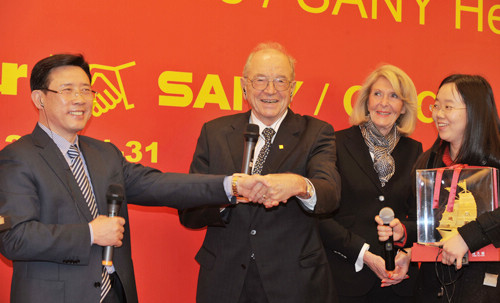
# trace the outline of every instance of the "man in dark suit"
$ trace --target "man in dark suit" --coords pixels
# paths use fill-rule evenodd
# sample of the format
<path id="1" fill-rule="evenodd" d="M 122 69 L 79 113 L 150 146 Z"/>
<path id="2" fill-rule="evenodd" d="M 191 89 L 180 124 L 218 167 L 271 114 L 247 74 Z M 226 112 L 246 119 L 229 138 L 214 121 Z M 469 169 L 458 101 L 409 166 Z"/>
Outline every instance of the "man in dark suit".
<path id="1" fill-rule="evenodd" d="M 0 234 L 0 252 L 13 261 L 13 274 L 11 294 L 11 302 L 125 302 L 132 303 L 138 301 L 132 264 L 128 220 L 127 203 L 156 206 L 168 206 L 178 208 L 198 206 L 202 204 L 230 204 L 229 199 L 233 190 L 252 198 L 252 189 L 260 194 L 268 191 L 252 177 L 241 176 L 237 179 L 233 177 L 161 173 L 160 171 L 137 164 L 128 163 L 117 148 L 112 144 L 77 135 L 85 126 L 91 115 L 94 95 L 90 85 L 91 78 L 89 66 L 82 56 L 68 55 L 54 55 L 40 61 L 34 66 L 31 77 L 32 101 L 39 111 L 39 120 L 32 134 L 24 136 L 0 151 L 0 213 L 11 217 L 12 229 Z M 106 192 L 111 183 L 119 189 L 123 185 L 125 200 L 117 217 L 107 217 Z M 103 246 L 115 246 L 112 266 L 103 267 L 101 263 Z M 232 178 L 239 182 L 231 189 Z"/>
<path id="2" fill-rule="evenodd" d="M 256 146 L 252 172 L 265 175 L 270 184 L 279 184 L 291 199 L 273 208 L 231 206 L 224 209 L 205 207 L 180 211 L 180 221 L 186 226 L 192 228 L 208 227 L 204 243 L 196 257 L 201 267 L 198 280 L 197 303 L 212 302 L 284 302 L 288 303 L 335 302 L 335 296 L 330 272 L 317 228 L 318 221 L 315 215 L 331 212 L 337 207 L 340 193 L 339 178 L 336 167 L 335 140 L 333 128 L 330 124 L 311 117 L 295 114 L 289 108 L 295 86 L 294 75 L 294 61 L 278 43 L 260 44 L 250 55 L 245 66 L 241 83 L 244 95 L 252 109 L 248 112 L 219 118 L 205 124 L 202 129 L 190 169 L 191 173 L 220 174 L 231 174 L 240 170 L 243 156 L 243 133 L 248 123 L 259 124 L 260 136 Z M 270 189 L 260 200 L 282 201 Z M 282 173 L 274 176 L 268 173 Z"/>

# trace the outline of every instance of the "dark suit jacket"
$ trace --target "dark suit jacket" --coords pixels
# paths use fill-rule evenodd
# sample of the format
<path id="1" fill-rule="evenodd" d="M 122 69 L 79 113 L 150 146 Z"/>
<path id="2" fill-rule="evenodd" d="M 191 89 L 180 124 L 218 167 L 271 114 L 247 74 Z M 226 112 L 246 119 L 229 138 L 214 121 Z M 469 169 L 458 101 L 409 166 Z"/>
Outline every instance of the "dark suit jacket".
<path id="1" fill-rule="evenodd" d="M 180 211 L 180 220 L 186 227 L 197 228 L 209 225 L 203 245 L 195 258 L 201 266 L 198 281 L 197 302 L 202 303 L 206 302 L 231 303 L 237 302 L 240 296 L 251 254 L 254 253 L 260 276 L 269 302 L 301 303 L 306 302 L 332 302 L 334 296 L 331 276 L 326 257 L 317 229 L 317 219 L 310 213 L 304 210 L 302 203 L 295 198 L 290 198 L 287 203 L 267 210 L 263 206 L 239 204 L 231 209 L 230 221 L 226 224 L 221 218 L 218 208 L 202 208 Z M 314 185 L 318 199 L 314 213 L 330 213 L 337 207 L 339 195 L 339 178 L 335 164 L 335 143 L 333 128 L 329 124 L 311 117 L 297 115 L 289 110 L 278 131 L 261 174 L 286 172 L 295 173 L 309 178 Z M 244 143 L 243 133 L 249 121 L 250 112 L 219 118 L 205 124 L 201 132 L 191 166 L 191 172 L 215 174 L 232 173 L 241 171 Z"/>
<path id="2" fill-rule="evenodd" d="M 412 243 L 416 238 L 416 207 L 415 202 L 412 198 L 412 182 L 411 178 L 412 169 L 417 158 L 423 152 L 421 143 L 406 137 L 401 137 L 392 153 L 396 168 L 395 173 L 386 185 L 382 187 L 377 174 L 373 166 L 373 162 L 358 125 L 348 129 L 337 132 L 337 158 L 342 187 L 340 207 L 334 214 L 333 219 L 322 220 L 320 230 L 334 276 L 335 283 L 339 294 L 346 296 L 357 296 L 365 294 L 374 287 L 380 287 L 380 280 L 366 264 L 360 272 L 355 273 L 354 264 L 364 243 L 369 243 L 371 252 L 383 257 L 383 245 L 378 240 L 375 218 L 383 207 L 391 207 L 395 213 L 395 217 L 400 219 L 404 223 L 411 220 L 414 224 L 407 224 L 408 243 Z M 396 286 L 392 286 L 396 292 L 410 294 L 413 288 L 412 281 L 406 280 Z M 416 275 L 411 271 L 409 275 L 413 279 Z"/>
<path id="3" fill-rule="evenodd" d="M 13 260 L 13 276 L 11 294 L 11 302 L 69 302 L 99 302 L 101 274 L 102 247 L 91 243 L 88 224 L 92 219 L 89 209 L 66 161 L 55 143 L 38 125 L 32 133 L 5 147 L 0 153 L 0 213 L 12 216 L 12 230 L 0 234 L 0 252 L 9 259 Z M 131 256 L 127 203 L 181 208 L 198 206 L 204 203 L 218 203 L 226 197 L 223 187 L 223 176 L 164 174 L 157 170 L 137 164 L 128 163 L 114 145 L 80 135 L 79 143 L 88 168 L 100 214 L 107 214 L 106 192 L 110 184 L 122 184 L 126 190 L 126 198 L 120 210 L 120 216 L 126 219 L 123 246 L 114 250 L 114 265 L 125 289 L 127 302 L 138 302 Z"/>

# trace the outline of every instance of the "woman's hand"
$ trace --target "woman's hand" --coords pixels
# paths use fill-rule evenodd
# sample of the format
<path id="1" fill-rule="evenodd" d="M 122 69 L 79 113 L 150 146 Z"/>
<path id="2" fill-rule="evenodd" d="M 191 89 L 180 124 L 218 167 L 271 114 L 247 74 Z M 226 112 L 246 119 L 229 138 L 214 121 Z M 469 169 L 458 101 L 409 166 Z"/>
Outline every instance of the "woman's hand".
<path id="1" fill-rule="evenodd" d="M 385 268 L 385 260 L 381 257 L 370 252 L 371 251 L 366 251 L 363 257 L 363 261 L 381 280 L 388 279 L 389 275 Z"/>
<path id="2" fill-rule="evenodd" d="M 456 262 L 456 268 L 459 269 L 462 267 L 462 260 L 463 256 L 467 253 L 469 249 L 468 246 L 463 239 L 458 233 L 447 240 L 443 242 L 442 262 L 443 264 L 452 265 Z"/>
<path id="3" fill-rule="evenodd" d="M 379 241 L 384 242 L 388 240 L 390 236 L 393 236 L 393 240 L 395 241 L 399 241 L 403 238 L 404 234 L 404 228 L 401 222 L 396 218 L 391 221 L 388 227 L 386 224 L 385 226 L 381 218 L 377 215 L 374 220 L 378 223 L 377 229 L 378 231 Z"/>
<path id="4" fill-rule="evenodd" d="M 406 253 L 401 250 L 398 253 L 395 258 L 395 267 L 394 271 L 388 272 L 389 277 L 386 279 L 382 279 L 381 287 L 385 287 L 397 284 L 406 279 L 410 277 L 407 274 L 411 260 L 411 248 L 405 248 Z"/>

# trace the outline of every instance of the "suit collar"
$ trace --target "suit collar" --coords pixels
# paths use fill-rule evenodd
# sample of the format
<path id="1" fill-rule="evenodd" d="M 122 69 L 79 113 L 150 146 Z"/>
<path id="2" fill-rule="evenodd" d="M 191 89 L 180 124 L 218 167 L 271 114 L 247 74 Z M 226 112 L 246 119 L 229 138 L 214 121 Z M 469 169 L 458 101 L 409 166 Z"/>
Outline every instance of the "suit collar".
<path id="1" fill-rule="evenodd" d="M 251 112 L 247 110 L 247 112 L 240 114 L 235 115 L 230 125 L 226 136 L 227 140 L 228 147 L 230 151 L 232 157 L 234 168 L 234 172 L 241 172 L 241 167 L 243 159 L 243 155 L 245 142 L 244 136 L 243 134 L 249 122 Z"/>
<path id="2" fill-rule="evenodd" d="M 67 190 L 69 195 L 72 197 L 75 204 L 88 222 L 89 222 L 93 219 L 88 206 L 76 181 L 70 168 L 61 152 L 57 146 L 45 131 L 44 131 L 37 125 L 32 133 L 33 141 L 36 147 L 39 148 L 39 152 L 41 156 L 47 164 Z M 99 209 L 104 209 L 100 203 L 99 205 Z"/>
<path id="3" fill-rule="evenodd" d="M 282 164 L 291 152 L 293 152 L 295 147 L 299 142 L 300 135 L 302 127 L 299 120 L 292 110 L 288 109 L 286 116 L 281 124 L 274 140 L 263 168 L 262 175 L 273 172 L 277 172 Z M 235 116 L 230 125 L 227 137 L 227 141 L 228 147 L 231 152 L 235 172 L 240 172 L 243 159 L 244 146 L 245 142 L 243 134 L 249 121 L 250 115 L 250 111 Z"/>
<path id="4" fill-rule="evenodd" d="M 49 136 L 37 125 L 34 130 L 32 134 L 34 144 L 39 150 L 39 152 L 44 160 L 48 163 L 49 167 L 55 172 L 56 176 L 66 183 L 66 178 L 64 178 L 68 172 L 71 173 L 71 171 L 64 157 L 61 152 L 57 146 Z"/>
<path id="5" fill-rule="evenodd" d="M 81 151 L 85 158 L 87 169 L 89 173 L 96 201 L 98 205 L 100 215 L 101 214 L 106 214 L 107 205 L 107 201 L 104 194 L 108 191 L 106 187 L 109 182 L 106 178 L 107 175 L 106 170 L 107 164 L 98 150 L 89 145 L 87 137 L 83 136 L 79 136 L 79 144 Z"/>
<path id="6" fill-rule="evenodd" d="M 367 146 L 361 133 L 359 126 L 354 126 L 349 129 L 344 144 L 347 150 L 352 156 L 353 159 L 369 178 L 374 185 L 382 191 L 382 186 L 374 167 L 373 161 L 370 154 Z"/>
<path id="7" fill-rule="evenodd" d="M 305 127 L 294 113 L 288 108 L 288 112 L 281 125 L 272 144 L 267 158 L 263 166 L 262 175 L 266 174 L 278 172 L 283 163 L 294 150 L 299 142 L 301 132 Z"/>

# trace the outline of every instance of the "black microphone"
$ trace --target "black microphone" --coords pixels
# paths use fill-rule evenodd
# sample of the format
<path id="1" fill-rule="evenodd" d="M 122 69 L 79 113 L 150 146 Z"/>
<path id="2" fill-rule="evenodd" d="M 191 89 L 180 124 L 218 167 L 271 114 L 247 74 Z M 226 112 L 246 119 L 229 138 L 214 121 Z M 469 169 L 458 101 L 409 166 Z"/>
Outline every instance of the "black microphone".
<path id="1" fill-rule="evenodd" d="M 255 124 L 248 124 L 244 133 L 245 141 L 242 166 L 241 172 L 245 174 L 251 174 L 252 169 L 250 165 L 253 158 L 254 151 L 256 143 L 259 137 L 259 126 Z"/>
<path id="2" fill-rule="evenodd" d="M 250 164 L 253 158 L 255 146 L 259 136 L 259 125 L 249 123 L 246 128 L 244 133 L 245 141 L 243 157 L 241 172 L 245 174 L 251 174 L 252 168 Z M 230 222 L 231 213 L 230 208 L 235 205 L 231 205 L 230 207 L 226 207 L 220 214 L 223 221 L 227 224 Z"/>
<path id="3" fill-rule="evenodd" d="M 394 262 L 395 256 L 393 238 L 393 236 L 390 236 L 388 240 L 384 242 L 384 258 L 385 260 L 386 270 L 391 271 L 395 269 L 395 260 Z M 389 226 L 389 224 L 393 219 L 394 221 L 394 211 L 389 207 L 383 207 L 379 213 L 379 217 L 383 220 L 384 225 Z"/>
<path id="4" fill-rule="evenodd" d="M 108 216 L 113 217 L 117 216 L 120 210 L 121 205 L 124 199 L 124 189 L 122 185 L 118 184 L 111 184 L 108 188 L 107 194 L 106 194 L 108 209 Z M 113 252 L 114 246 L 105 246 L 103 252 L 102 265 L 107 266 L 113 266 Z"/>

